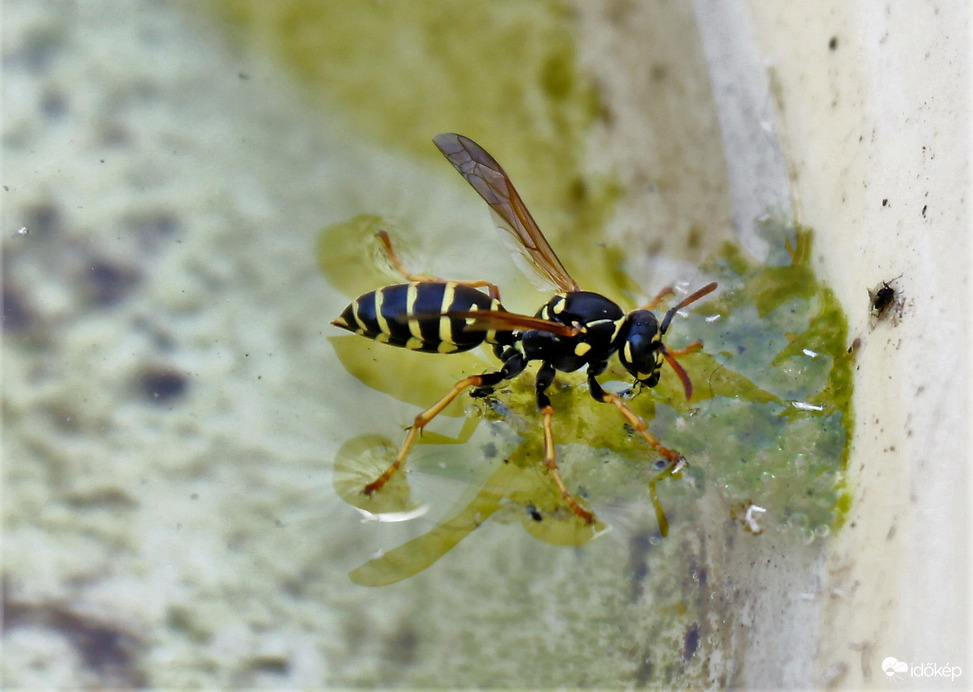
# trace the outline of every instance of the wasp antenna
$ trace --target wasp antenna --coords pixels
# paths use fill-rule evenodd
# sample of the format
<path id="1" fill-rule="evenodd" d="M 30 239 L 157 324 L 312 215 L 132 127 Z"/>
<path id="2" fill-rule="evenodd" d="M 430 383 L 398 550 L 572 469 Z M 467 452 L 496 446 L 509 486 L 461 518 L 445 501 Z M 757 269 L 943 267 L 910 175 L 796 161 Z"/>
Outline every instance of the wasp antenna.
<path id="1" fill-rule="evenodd" d="M 718 286 L 718 282 L 711 282 L 685 298 L 676 305 L 669 309 L 666 314 L 660 327 L 660 333 L 665 334 L 672 319 L 678 311 L 715 290 Z"/>

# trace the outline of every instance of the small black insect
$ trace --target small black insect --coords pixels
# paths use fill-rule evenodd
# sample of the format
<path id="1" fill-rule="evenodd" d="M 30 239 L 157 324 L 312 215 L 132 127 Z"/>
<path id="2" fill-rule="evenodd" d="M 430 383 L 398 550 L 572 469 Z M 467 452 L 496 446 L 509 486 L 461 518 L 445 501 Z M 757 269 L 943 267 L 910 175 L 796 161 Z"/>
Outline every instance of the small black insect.
<path id="1" fill-rule="evenodd" d="M 887 281 L 883 281 L 873 289 L 868 290 L 872 316 L 877 320 L 882 320 L 891 317 L 895 323 L 901 315 L 904 301 L 901 292 L 889 285 L 903 275 L 900 275 Z"/>
<path id="2" fill-rule="evenodd" d="M 497 370 L 463 378 L 441 399 L 416 417 L 394 461 L 380 476 L 362 489 L 367 496 L 381 489 L 405 461 L 418 433 L 468 387 L 475 398 L 489 395 L 497 385 L 522 373 L 531 361 L 541 361 L 535 380 L 536 402 L 542 416 L 545 463 L 551 477 L 573 513 L 591 524 L 595 515 L 583 507 L 565 485 L 557 469 L 552 422 L 554 412 L 546 392 L 559 372 L 572 372 L 586 367 L 589 393 L 595 400 L 613 405 L 624 419 L 674 470 L 685 463 L 684 456 L 664 446 L 648 430 L 646 423 L 625 404 L 620 396 L 604 390 L 596 378 L 607 369 L 609 358 L 615 354 L 637 383 L 652 388 L 658 383 L 663 362 L 667 362 L 681 379 L 688 400 L 693 391 L 689 377 L 675 358 L 701 349 L 700 340 L 678 350 L 667 349 L 662 340 L 677 312 L 715 290 L 718 284 L 712 282 L 673 305 L 661 320 L 651 311 L 675 291 L 667 287 L 645 307 L 627 312 L 605 296 L 582 290 L 557 257 L 500 164 L 476 143 L 458 134 L 446 133 L 435 136 L 434 144 L 499 217 L 500 227 L 512 236 L 529 261 L 560 290 L 532 316 L 511 313 L 501 305 L 499 288 L 490 282 L 432 279 L 408 273 L 398 259 L 384 230 L 379 235 L 391 263 L 408 282 L 373 290 L 354 300 L 332 324 L 376 341 L 413 350 L 444 354 L 465 351 L 487 342 L 503 365 Z M 541 514 L 529 513 L 538 521 Z"/>

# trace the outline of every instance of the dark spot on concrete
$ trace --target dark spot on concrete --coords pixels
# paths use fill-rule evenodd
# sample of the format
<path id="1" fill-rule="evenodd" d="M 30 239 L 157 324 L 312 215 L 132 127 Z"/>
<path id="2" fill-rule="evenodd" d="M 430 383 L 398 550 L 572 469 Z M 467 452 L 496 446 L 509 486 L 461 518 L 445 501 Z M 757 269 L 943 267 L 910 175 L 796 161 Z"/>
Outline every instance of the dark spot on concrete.
<path id="1" fill-rule="evenodd" d="M 20 51 L 10 56 L 10 64 L 15 65 L 19 64 L 24 66 L 29 73 L 40 74 L 47 72 L 53 63 L 55 58 L 62 48 L 62 40 L 56 32 L 44 29 L 40 30 L 35 29 L 31 32 Z"/>
<path id="2" fill-rule="evenodd" d="M 107 146 L 123 146 L 128 145 L 132 139 L 131 131 L 122 123 L 115 122 L 104 125 L 100 134 L 101 143 Z"/>
<path id="3" fill-rule="evenodd" d="M 67 113 L 67 100 L 63 93 L 56 91 L 48 91 L 41 96 L 40 106 L 40 110 L 43 116 L 49 119 L 54 120 L 61 118 Z"/>
<path id="4" fill-rule="evenodd" d="M 120 488 L 114 487 L 107 487 L 81 493 L 69 493 L 64 499 L 66 504 L 72 508 L 81 510 L 90 509 L 109 509 L 113 511 L 119 511 L 134 510 L 140 506 L 140 502 Z"/>
<path id="5" fill-rule="evenodd" d="M 152 210 L 134 215 L 127 220 L 126 225 L 130 226 L 141 247 L 147 250 L 151 250 L 157 247 L 160 242 L 168 240 L 176 236 L 181 227 L 178 216 L 166 210 Z"/>
<path id="6" fill-rule="evenodd" d="M 697 651 L 701 640 L 700 627 L 697 622 L 692 622 L 687 628 L 684 637 L 683 658 L 687 661 L 691 660 Z"/>
<path id="7" fill-rule="evenodd" d="M 4 631 L 21 626 L 30 626 L 51 630 L 63 635 L 77 652 L 85 669 L 95 674 L 103 686 L 133 688 L 143 686 L 147 683 L 145 673 L 139 668 L 138 659 L 143 645 L 139 638 L 118 625 L 74 612 L 60 604 L 46 603 L 28 603 L 11 600 L 4 589 L 3 606 L 4 617 L 3 625 Z"/>
<path id="8" fill-rule="evenodd" d="M 97 306 L 106 307 L 116 304 L 126 297 L 138 283 L 140 279 L 140 273 L 135 269 L 103 259 L 95 259 L 90 262 L 87 271 L 84 276 L 85 285 L 90 303 Z"/>
<path id="9" fill-rule="evenodd" d="M 139 388 L 144 398 L 155 403 L 167 403 L 184 395 L 188 387 L 186 376 L 180 372 L 164 366 L 146 368 L 139 377 Z"/>
<path id="10" fill-rule="evenodd" d="M 261 656 L 250 659 L 250 668 L 256 672 L 284 676 L 290 672 L 290 663 L 287 658 L 276 656 Z"/>
<path id="11" fill-rule="evenodd" d="M 829 41 L 828 46 L 831 51 L 837 50 L 836 49 L 838 45 L 838 40 L 837 36 L 832 36 Z"/>
<path id="12" fill-rule="evenodd" d="M 4 331 L 12 333 L 23 332 L 30 328 L 35 321 L 35 316 L 33 311 L 24 299 L 21 293 L 11 286 L 4 285 L 2 292 L 2 320 Z"/>
<path id="13" fill-rule="evenodd" d="M 635 673 L 635 687 L 641 688 L 647 686 L 651 681 L 654 670 L 654 666 L 648 653 L 646 653 L 641 659 Z"/>
<path id="14" fill-rule="evenodd" d="M 653 538 L 659 536 L 658 532 L 640 531 L 632 535 L 629 541 L 630 569 L 630 591 L 629 598 L 630 602 L 635 602 L 640 599 L 644 592 L 644 583 L 649 574 L 649 556 L 653 547 Z"/>
<path id="15" fill-rule="evenodd" d="M 401 666 L 411 665 L 415 662 L 420 640 L 418 632 L 410 621 L 404 619 L 392 637 L 387 640 L 385 650 L 385 659 Z"/>
<path id="16" fill-rule="evenodd" d="M 36 234 L 41 237 L 50 237 L 60 232 L 62 224 L 62 219 L 60 211 L 56 205 L 50 202 L 39 202 L 25 209 L 25 221 L 23 225 L 29 228 L 32 234 Z"/>

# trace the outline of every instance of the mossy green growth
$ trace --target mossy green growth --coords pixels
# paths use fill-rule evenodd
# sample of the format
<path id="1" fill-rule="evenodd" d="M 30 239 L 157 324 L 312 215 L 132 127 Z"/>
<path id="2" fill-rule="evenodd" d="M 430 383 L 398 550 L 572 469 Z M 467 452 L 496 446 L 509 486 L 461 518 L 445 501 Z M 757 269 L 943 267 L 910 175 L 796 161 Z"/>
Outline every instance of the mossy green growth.
<path id="1" fill-rule="evenodd" d="M 363 143 L 379 142 L 390 152 L 403 152 L 436 165 L 453 184 L 462 185 L 429 140 L 440 131 L 459 132 L 477 141 L 503 164 L 554 248 L 571 247 L 587 261 L 573 272 L 581 285 L 598 285 L 620 265 L 621 253 L 605 253 L 591 229 L 605 227 L 621 192 L 613 178 L 592 176 L 581 169 L 590 127 L 602 109 L 592 77 L 577 68 L 576 21 L 566 4 L 553 0 L 498 0 L 487 4 L 436 0 L 420 2 L 387 2 L 280 0 L 213 0 L 213 4 L 242 42 L 255 45 L 277 58 L 320 104 L 328 127 L 360 137 Z M 635 290 L 625 276 L 616 280 Z M 401 164 L 390 157 L 389 165 Z"/>
<path id="2" fill-rule="evenodd" d="M 240 28 L 244 40 L 254 40 L 279 58 L 304 85 L 327 99 L 328 104 L 347 111 L 354 128 L 425 157 L 431 155 L 425 146 L 429 136 L 443 129 L 455 129 L 491 140 L 524 141 L 548 134 L 573 140 L 593 118 L 598 108 L 593 85 L 576 70 L 573 19 L 567 6 L 554 0 L 499 0 L 485 4 L 435 0 L 420 3 L 347 0 L 312 1 L 304 0 L 218 0 L 215 4 L 227 21 Z"/>
<path id="3" fill-rule="evenodd" d="M 847 320 L 832 291 L 817 280 L 809 261 L 813 235 L 809 229 L 770 222 L 760 229 L 773 248 L 764 264 L 746 259 L 737 247 L 728 245 L 701 269 L 721 283 L 717 296 L 697 309 L 718 319 L 693 321 L 678 329 L 704 341 L 704 351 L 685 360 L 697 388 L 688 410 L 680 404 L 674 408 L 692 413 L 685 425 L 678 425 L 670 412 L 661 412 L 656 427 L 671 419 L 673 429 L 664 437 L 690 459 L 689 473 L 699 488 L 711 483 L 731 508 L 751 502 L 767 510 L 761 523 L 799 530 L 807 539 L 826 534 L 842 524 L 848 504 L 845 470 L 853 422 L 851 374 L 854 361 L 847 344 Z"/>

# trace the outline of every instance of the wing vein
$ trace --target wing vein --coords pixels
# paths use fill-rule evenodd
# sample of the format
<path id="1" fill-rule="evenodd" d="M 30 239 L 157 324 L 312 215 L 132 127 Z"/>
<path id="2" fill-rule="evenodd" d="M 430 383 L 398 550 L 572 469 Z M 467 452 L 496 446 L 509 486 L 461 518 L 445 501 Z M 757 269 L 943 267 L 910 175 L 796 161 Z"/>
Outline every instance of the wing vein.
<path id="1" fill-rule="evenodd" d="M 571 292 L 579 291 L 580 287 L 567 271 L 539 228 L 510 179 L 497 161 L 479 145 L 464 136 L 453 133 L 443 133 L 436 136 L 433 141 L 447 159 L 500 218 L 503 223 L 497 224 L 517 241 L 532 264 L 561 290 Z"/>

